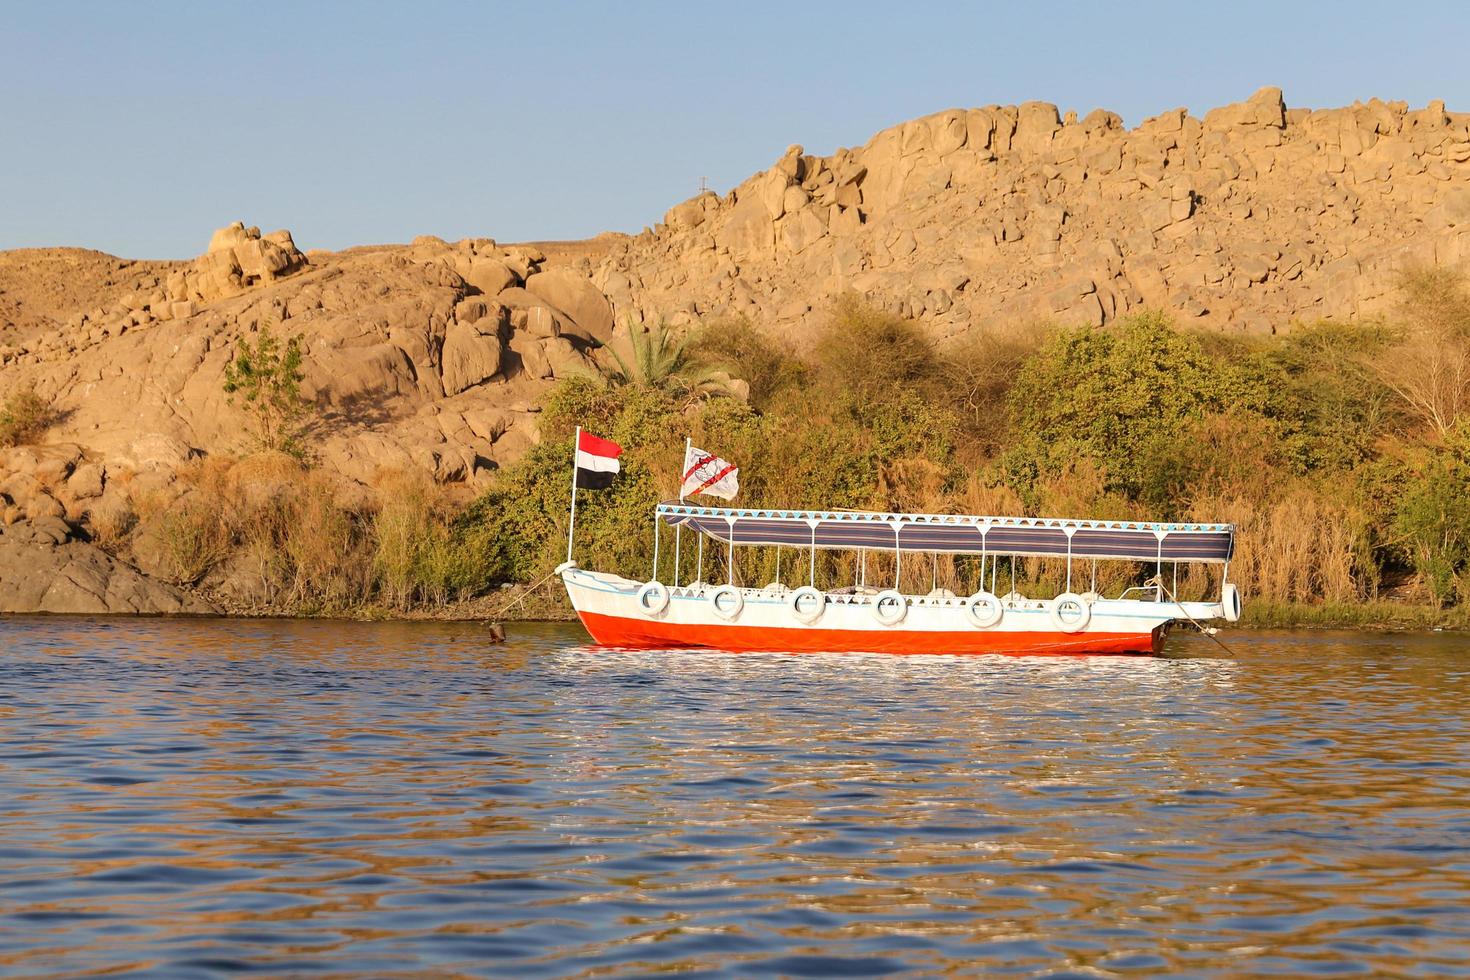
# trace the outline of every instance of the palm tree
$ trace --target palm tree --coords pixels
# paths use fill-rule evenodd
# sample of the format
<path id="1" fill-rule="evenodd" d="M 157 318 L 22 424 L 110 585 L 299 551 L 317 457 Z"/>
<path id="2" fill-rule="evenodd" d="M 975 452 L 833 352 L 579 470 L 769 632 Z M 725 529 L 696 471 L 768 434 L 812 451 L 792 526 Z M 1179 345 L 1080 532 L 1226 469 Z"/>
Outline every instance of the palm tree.
<path id="1" fill-rule="evenodd" d="M 611 344 L 607 348 L 617 367 L 604 373 L 606 380 L 613 387 L 640 385 L 656 389 L 670 395 L 692 401 L 707 397 L 725 397 L 733 394 L 730 375 L 699 363 L 687 350 L 688 338 L 676 338 L 661 318 L 646 334 L 629 324 L 631 348 L 630 358 L 626 360 Z"/>

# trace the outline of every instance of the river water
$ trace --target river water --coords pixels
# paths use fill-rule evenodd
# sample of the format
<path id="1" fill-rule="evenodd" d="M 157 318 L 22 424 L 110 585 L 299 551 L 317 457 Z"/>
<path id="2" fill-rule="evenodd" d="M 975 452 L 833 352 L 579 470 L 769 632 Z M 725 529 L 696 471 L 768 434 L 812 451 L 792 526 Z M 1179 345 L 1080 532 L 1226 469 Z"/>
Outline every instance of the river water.
<path id="1" fill-rule="evenodd" d="M 1470 640 L 1460 636 L 1232 632 L 1233 658 L 1199 636 L 1174 638 L 1162 659 L 1039 659 L 600 652 L 572 625 L 512 625 L 509 643 L 489 646 L 473 625 L 64 619 L 0 619 L 0 974 L 202 976 L 243 969 L 271 975 L 604 976 L 683 970 L 698 976 L 1065 975 L 1470 975 Z"/>

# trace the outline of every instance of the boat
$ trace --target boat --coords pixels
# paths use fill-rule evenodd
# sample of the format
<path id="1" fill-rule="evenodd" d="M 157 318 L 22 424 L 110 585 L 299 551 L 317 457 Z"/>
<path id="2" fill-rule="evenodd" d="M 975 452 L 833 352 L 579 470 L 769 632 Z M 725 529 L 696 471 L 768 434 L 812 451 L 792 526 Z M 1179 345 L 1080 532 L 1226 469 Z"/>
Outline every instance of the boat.
<path id="1" fill-rule="evenodd" d="M 609 647 L 804 652 L 864 652 L 906 654 L 1158 654 L 1171 628 L 1185 621 L 1201 627 L 1210 620 L 1239 621 L 1242 606 L 1239 590 L 1228 578 L 1235 533 L 1234 525 L 825 510 L 746 509 L 697 505 L 682 499 L 655 505 L 654 577 L 645 581 L 581 567 L 572 558 L 569 532 L 568 560 L 556 569 L 583 625 L 596 643 Z M 783 583 L 779 581 L 760 586 L 729 580 L 717 584 L 705 580 L 705 541 L 723 550 L 725 576 L 738 567 L 737 548 L 795 549 L 805 583 Z M 939 556 L 965 557 L 976 589 L 963 596 L 938 586 L 937 576 L 923 595 L 899 591 L 905 561 L 926 561 L 937 568 Z M 1066 561 L 1066 590 L 1047 598 L 1022 596 L 1014 586 L 1015 562 L 1029 557 Z M 1096 592 L 1096 562 L 1122 561 L 1153 569 L 1154 576 L 1110 599 Z M 1176 594 L 1180 565 L 1219 566 L 1219 597 L 1212 601 L 1181 601 Z M 854 552 L 855 580 L 837 587 L 818 585 L 818 553 L 834 550 Z M 676 529 L 672 582 L 658 582 L 660 526 Z M 695 568 L 690 580 L 681 583 L 682 539 L 687 533 L 698 541 Z M 876 553 L 891 573 L 885 582 L 868 582 L 866 571 Z M 1001 595 L 1002 569 L 1009 561 L 1011 588 Z"/>

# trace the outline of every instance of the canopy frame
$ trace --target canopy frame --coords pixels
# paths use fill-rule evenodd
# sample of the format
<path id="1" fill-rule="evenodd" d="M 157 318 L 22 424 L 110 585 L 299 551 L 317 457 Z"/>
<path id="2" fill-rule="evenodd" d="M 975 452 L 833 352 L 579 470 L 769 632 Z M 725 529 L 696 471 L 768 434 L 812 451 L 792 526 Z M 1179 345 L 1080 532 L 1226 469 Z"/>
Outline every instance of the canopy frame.
<path id="1" fill-rule="evenodd" d="M 1004 556 L 1075 559 L 1153 562 L 1161 573 L 1164 561 L 1226 565 L 1233 554 L 1235 525 L 1218 523 L 1119 521 L 1041 517 L 1032 518 L 824 510 L 750 509 L 701 506 L 678 501 L 657 504 L 655 517 L 730 545 L 807 547 L 816 550 L 875 550 L 981 556 L 990 560 Z"/>

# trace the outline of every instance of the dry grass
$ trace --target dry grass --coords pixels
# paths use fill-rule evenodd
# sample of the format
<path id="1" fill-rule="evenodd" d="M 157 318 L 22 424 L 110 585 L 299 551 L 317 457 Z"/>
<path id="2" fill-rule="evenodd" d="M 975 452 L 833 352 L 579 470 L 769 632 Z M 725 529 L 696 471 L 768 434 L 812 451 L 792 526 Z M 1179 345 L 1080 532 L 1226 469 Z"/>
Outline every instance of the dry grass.
<path id="1" fill-rule="evenodd" d="M 1239 497 L 1202 499 L 1193 507 L 1193 519 L 1234 523 L 1237 527 L 1236 550 L 1230 569 L 1231 577 L 1247 596 L 1291 603 L 1352 603 L 1371 596 L 1377 581 L 1371 578 L 1372 558 L 1367 552 L 1365 515 L 1307 487 L 1292 485 L 1267 502 L 1256 504 Z M 1194 568 L 1188 578 L 1192 587 L 1205 572 Z"/>
<path id="2" fill-rule="evenodd" d="M 22 388 L 12 392 L 0 407 L 0 447 L 8 447 L 35 444 L 57 420 L 57 413 L 50 402 L 38 395 L 33 388 Z"/>

